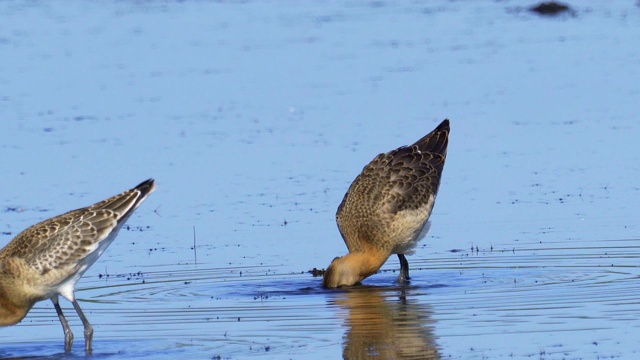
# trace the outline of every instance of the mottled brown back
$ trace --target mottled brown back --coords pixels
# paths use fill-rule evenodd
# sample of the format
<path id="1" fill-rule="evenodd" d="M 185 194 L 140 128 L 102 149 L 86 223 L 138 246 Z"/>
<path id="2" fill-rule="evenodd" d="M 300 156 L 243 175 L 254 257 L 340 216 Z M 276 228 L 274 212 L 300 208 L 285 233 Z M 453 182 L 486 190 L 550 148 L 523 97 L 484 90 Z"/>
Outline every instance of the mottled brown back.
<path id="1" fill-rule="evenodd" d="M 428 219 L 432 208 L 424 209 L 427 204 L 434 205 L 428 200 L 437 194 L 446 156 L 450 128 L 448 120 L 444 120 L 437 128 L 410 146 L 404 146 L 392 151 L 378 155 L 367 165 L 351 185 L 338 208 L 336 216 L 339 229 L 350 251 L 362 251 L 364 247 L 372 244 L 379 246 L 392 240 L 389 233 L 397 221 L 397 214 L 405 210 L 420 210 L 425 213 L 423 225 Z"/>
<path id="2" fill-rule="evenodd" d="M 11 257 L 16 257 L 21 259 L 28 265 L 42 274 L 59 267 L 73 266 L 94 249 L 96 244 L 105 239 L 111 232 L 115 228 L 123 223 L 154 188 L 154 181 L 149 179 L 134 188 L 88 207 L 77 209 L 44 221 L 28 228 L 19 234 L 4 248 L 0 252 L 0 260 Z"/>

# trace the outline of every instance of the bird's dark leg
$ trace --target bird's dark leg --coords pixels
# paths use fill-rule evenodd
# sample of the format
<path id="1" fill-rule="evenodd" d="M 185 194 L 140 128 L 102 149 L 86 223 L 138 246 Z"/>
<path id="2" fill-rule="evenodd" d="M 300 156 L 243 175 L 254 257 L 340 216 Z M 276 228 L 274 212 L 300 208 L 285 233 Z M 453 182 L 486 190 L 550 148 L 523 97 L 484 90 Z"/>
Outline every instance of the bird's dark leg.
<path id="1" fill-rule="evenodd" d="M 400 274 L 398 278 L 398 282 L 401 283 L 408 283 L 410 279 L 409 272 L 409 265 L 407 260 L 404 254 L 397 254 L 398 257 L 401 265 Z"/>
<path id="2" fill-rule="evenodd" d="M 60 321 L 65 335 L 65 352 L 70 352 L 72 347 L 74 336 L 63 313 L 58 301 L 58 297 L 57 295 L 51 298 L 51 299 Z"/>
<path id="3" fill-rule="evenodd" d="M 72 303 L 76 311 L 82 322 L 84 327 L 85 345 L 85 349 L 87 354 L 91 354 L 92 350 L 93 327 L 85 316 L 78 303 L 77 300 L 73 299 Z"/>

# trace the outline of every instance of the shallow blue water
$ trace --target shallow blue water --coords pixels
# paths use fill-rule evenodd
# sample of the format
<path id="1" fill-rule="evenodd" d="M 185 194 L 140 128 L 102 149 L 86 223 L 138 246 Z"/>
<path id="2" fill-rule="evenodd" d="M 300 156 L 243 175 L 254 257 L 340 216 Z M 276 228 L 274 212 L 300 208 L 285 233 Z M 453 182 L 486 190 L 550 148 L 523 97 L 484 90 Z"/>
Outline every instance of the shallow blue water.
<path id="1" fill-rule="evenodd" d="M 157 179 L 158 189 L 129 221 L 130 231 L 125 230 L 79 284 L 78 296 L 95 328 L 95 357 L 288 358 L 355 356 L 363 329 L 377 335 L 369 340 L 394 348 L 402 347 L 444 358 L 636 358 L 638 268 L 639 136 L 640 7 L 627 1 L 576 3 L 576 15 L 545 19 L 526 12 L 527 2 L 428 1 L 405 4 L 370 2 L 277 3 L 273 2 L 15 2 L 0 2 L 0 162 L 6 170 L 0 182 L 1 245 L 33 223 L 120 192 L 151 176 Z M 335 225 L 334 213 L 351 181 L 374 155 L 417 140 L 447 117 L 453 122 L 448 157 L 429 236 L 410 259 L 413 283 L 404 293 L 393 284 L 398 261 L 392 257 L 381 273 L 364 282 L 377 288 L 351 292 L 326 292 L 306 270 L 323 267 L 346 250 Z M 62 356 L 63 335 L 51 304 L 43 301 L 17 326 L 0 329 L 0 356 Z M 77 335 L 72 357 L 84 357 L 81 325 L 66 302 L 63 306 Z M 386 324 L 400 340 L 367 325 L 363 318 Z"/>

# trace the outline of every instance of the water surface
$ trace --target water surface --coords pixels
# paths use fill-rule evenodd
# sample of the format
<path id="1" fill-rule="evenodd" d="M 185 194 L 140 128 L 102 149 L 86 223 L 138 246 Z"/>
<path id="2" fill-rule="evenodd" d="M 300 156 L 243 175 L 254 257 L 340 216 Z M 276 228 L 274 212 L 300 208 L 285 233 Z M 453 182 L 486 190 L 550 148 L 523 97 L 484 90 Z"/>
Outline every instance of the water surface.
<path id="1" fill-rule="evenodd" d="M 129 226 L 78 284 L 77 296 L 95 328 L 94 358 L 160 358 L 269 359 L 338 358 L 529 359 L 636 358 L 640 349 L 634 335 L 638 331 L 639 179 L 638 127 L 640 7 L 628 1 L 576 3 L 575 14 L 546 19 L 527 12 L 525 1 L 331 2 L 108 2 L 16 1 L 0 3 L 0 161 L 5 171 L 1 181 L 2 245 L 33 223 L 120 192 L 151 176 L 157 179 L 158 189 L 128 222 Z M 407 288 L 394 285 L 398 263 L 394 257 L 359 289 L 326 292 L 307 270 L 325 267 L 346 249 L 335 226 L 334 213 L 351 181 L 374 155 L 417 140 L 447 117 L 453 122 L 448 157 L 432 220 L 431 233 L 410 259 L 412 282 Z M 84 358 L 81 324 L 68 303 L 62 303 L 77 337 L 72 354 L 63 354 L 63 333 L 50 302 L 42 302 L 17 326 L 0 329 L 0 357 Z"/>

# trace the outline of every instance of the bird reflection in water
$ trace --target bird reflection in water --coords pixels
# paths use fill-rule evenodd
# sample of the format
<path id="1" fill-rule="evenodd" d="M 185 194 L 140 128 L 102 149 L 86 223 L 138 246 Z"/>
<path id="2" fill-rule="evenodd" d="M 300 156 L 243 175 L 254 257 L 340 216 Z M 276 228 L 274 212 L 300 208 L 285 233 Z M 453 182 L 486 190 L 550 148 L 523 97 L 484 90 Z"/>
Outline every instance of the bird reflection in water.
<path id="1" fill-rule="evenodd" d="M 360 286 L 337 294 L 336 305 L 347 310 L 345 322 L 346 331 L 344 338 L 343 358 L 348 360 L 363 359 L 412 359 L 435 360 L 440 358 L 433 333 L 430 307 L 412 300 L 408 294 L 412 288 L 382 288 L 367 286 Z"/>

